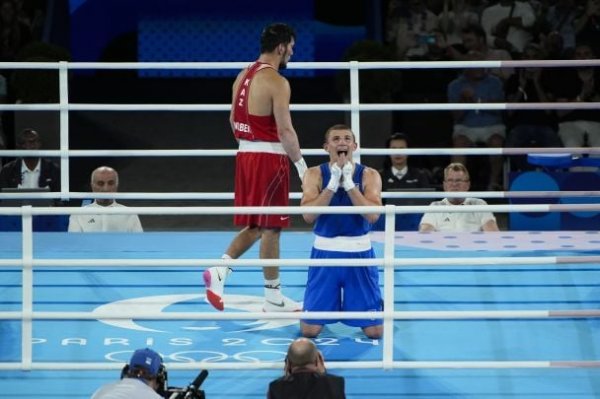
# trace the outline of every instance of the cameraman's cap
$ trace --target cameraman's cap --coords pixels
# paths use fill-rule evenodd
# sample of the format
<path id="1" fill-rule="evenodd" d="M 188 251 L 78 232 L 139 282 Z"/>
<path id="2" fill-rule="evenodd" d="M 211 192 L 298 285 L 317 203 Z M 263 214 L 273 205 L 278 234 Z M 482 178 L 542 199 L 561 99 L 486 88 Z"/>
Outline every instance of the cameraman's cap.
<path id="1" fill-rule="evenodd" d="M 132 368 L 138 367 L 147 370 L 149 374 L 153 376 L 158 375 L 159 370 L 162 363 L 162 359 L 160 355 L 156 352 L 148 348 L 136 350 L 132 356 L 129 363 L 129 367 Z"/>

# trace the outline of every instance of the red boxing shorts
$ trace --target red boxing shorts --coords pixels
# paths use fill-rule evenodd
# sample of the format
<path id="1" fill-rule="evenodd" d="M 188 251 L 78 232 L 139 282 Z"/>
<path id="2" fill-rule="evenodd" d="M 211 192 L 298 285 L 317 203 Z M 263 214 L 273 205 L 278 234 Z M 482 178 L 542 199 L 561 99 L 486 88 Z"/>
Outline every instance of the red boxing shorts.
<path id="1" fill-rule="evenodd" d="M 238 207 L 243 206 L 289 206 L 289 161 L 287 155 L 261 152 L 245 152 L 239 151 L 236 158 L 235 193 L 234 206 Z M 236 214 L 234 218 L 234 224 L 238 226 L 255 226 L 269 228 L 289 227 L 290 223 L 289 215 L 274 214 L 268 215 L 246 215 Z"/>

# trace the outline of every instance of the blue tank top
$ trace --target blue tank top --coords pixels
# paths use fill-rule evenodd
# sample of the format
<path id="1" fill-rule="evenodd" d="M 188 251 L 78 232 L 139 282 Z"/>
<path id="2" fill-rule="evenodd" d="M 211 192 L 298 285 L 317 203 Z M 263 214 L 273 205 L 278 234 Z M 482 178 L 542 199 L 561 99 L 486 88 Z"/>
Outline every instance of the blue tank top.
<path id="1" fill-rule="evenodd" d="M 367 234 L 370 230 L 370 225 L 366 219 L 360 214 L 321 214 L 316 220 L 313 231 L 316 235 L 324 237 L 349 236 L 359 236 Z M 334 195 L 329 206 L 352 206 L 352 202 L 344 188 L 340 187 Z M 355 168 L 353 180 L 362 194 L 363 191 L 362 182 L 363 174 L 365 167 L 360 164 L 355 164 Z M 328 183 L 331 175 L 328 162 L 320 165 L 322 177 L 322 181 L 325 186 Z"/>

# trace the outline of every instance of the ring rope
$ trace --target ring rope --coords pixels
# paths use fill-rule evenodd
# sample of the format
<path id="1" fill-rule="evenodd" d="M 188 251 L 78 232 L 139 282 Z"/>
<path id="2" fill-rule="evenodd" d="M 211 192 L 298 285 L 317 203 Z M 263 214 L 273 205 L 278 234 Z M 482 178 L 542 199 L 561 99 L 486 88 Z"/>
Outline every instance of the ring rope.
<path id="1" fill-rule="evenodd" d="M 382 192 L 382 198 L 438 198 L 442 197 L 453 198 L 475 197 L 480 198 L 552 198 L 575 197 L 595 197 L 600 196 L 600 191 L 479 191 L 457 192 L 431 191 L 429 192 Z M 121 192 L 108 194 L 95 192 L 71 192 L 67 194 L 70 199 L 112 199 L 145 200 L 151 199 L 156 200 L 234 200 L 234 194 L 230 192 L 184 192 L 176 193 L 154 192 Z M 0 199 L 55 199 L 65 197 L 59 192 L 46 192 L 42 193 L 0 193 Z M 303 193 L 293 192 L 289 195 L 289 199 L 301 199 Z"/>
<path id="2" fill-rule="evenodd" d="M 362 155 L 508 155 L 531 154 L 546 154 L 550 156 L 557 156 L 591 154 L 595 155 L 600 154 L 600 147 L 574 147 L 496 148 L 492 147 L 488 148 L 481 148 L 420 148 L 400 149 L 378 148 L 365 148 L 356 150 Z M 68 155 L 72 157 L 91 157 L 102 156 L 125 157 L 163 157 L 170 156 L 174 157 L 205 156 L 235 156 L 239 150 L 231 149 L 197 149 L 143 150 L 136 149 L 126 150 L 70 150 L 0 150 L 0 156 L 57 156 Z M 301 151 L 303 155 L 320 156 L 324 155 L 324 149 L 305 149 Z"/>
<path id="3" fill-rule="evenodd" d="M 153 259 L 134 259 L 130 258 L 120 259 L 60 259 L 56 258 L 50 259 L 41 259 L 37 258 L 31 260 L 31 266 L 48 267 L 79 267 L 83 266 L 106 267 L 176 267 L 203 267 L 216 266 L 246 267 L 269 266 L 294 267 L 303 266 L 317 266 L 332 267 L 339 266 L 340 259 L 344 261 L 344 265 L 353 267 L 370 266 L 382 266 L 384 258 L 358 259 L 354 258 L 324 259 L 232 259 L 228 260 L 218 259 L 171 259 L 167 258 Z M 588 255 L 581 256 L 543 256 L 521 257 L 496 257 L 416 258 L 396 258 L 391 262 L 395 266 L 472 266 L 479 265 L 483 266 L 500 265 L 531 265 L 550 264 L 557 265 L 580 264 L 589 264 L 600 263 L 600 256 Z M 22 265 L 23 261 L 17 257 L 13 259 L 0 259 L 0 266 L 13 266 Z"/>
<path id="4" fill-rule="evenodd" d="M 33 319 L 46 320 L 80 320 L 113 319 L 164 320 L 254 320 L 258 319 L 273 320 L 327 319 L 369 319 L 382 318 L 388 316 L 396 320 L 431 320 L 514 319 L 542 319 L 565 318 L 600 318 L 600 309 L 579 309 L 577 310 L 495 310 L 435 311 L 400 311 L 388 312 L 384 311 L 354 312 L 286 312 L 231 312 L 221 313 L 187 312 L 148 313 L 138 311 L 132 312 L 123 312 L 118 314 L 102 312 L 72 312 L 50 311 L 43 312 L 37 311 L 28 313 L 27 316 Z M 19 320 L 25 316 L 27 312 L 0 312 L 0 320 Z"/>
<path id="5" fill-rule="evenodd" d="M 204 206 L 158 207 L 154 206 L 144 207 L 94 208 L 93 214 L 116 214 L 123 215 L 127 214 L 150 215 L 195 215 L 199 214 L 208 215 L 261 214 L 287 214 L 300 215 L 306 213 L 333 214 L 361 213 L 382 214 L 389 212 L 391 214 L 422 213 L 438 213 L 453 212 L 460 213 L 483 212 L 503 213 L 518 212 L 600 212 L 600 204 L 511 204 L 509 205 L 464 205 L 459 207 L 452 205 L 441 205 L 433 207 L 429 205 L 419 206 L 397 206 L 393 205 L 379 206 L 342 206 L 336 207 L 314 206 L 309 207 L 303 206 L 276 206 L 267 208 L 261 207 L 220 207 Z M 0 215 L 53 215 L 76 214 L 89 215 L 91 210 L 80 207 L 39 207 L 24 206 L 0 208 Z"/>
<path id="6" fill-rule="evenodd" d="M 600 368 L 600 361 L 581 361 L 577 360 L 571 361 L 567 360 L 555 361 L 549 361 L 394 361 L 390 363 L 379 361 L 326 361 L 328 369 L 415 369 L 506 369 L 510 368 L 527 369 L 568 368 Z M 241 363 L 237 362 L 205 362 L 188 361 L 184 362 L 164 362 L 168 370 L 192 370 L 196 371 L 200 369 L 217 370 L 247 370 L 268 369 L 281 370 L 284 366 L 283 361 L 277 362 L 270 362 L 266 361 Z M 123 366 L 122 362 L 79 362 L 75 363 L 69 362 L 60 363 L 56 362 L 36 362 L 27 370 L 121 370 Z M 1 362 L 0 370 L 14 370 L 23 369 L 23 363 L 15 362 Z"/>
<path id="7" fill-rule="evenodd" d="M 444 69 L 467 68 L 492 68 L 541 67 L 584 67 L 600 65 L 600 59 L 587 59 L 585 60 L 509 60 L 503 61 L 497 60 L 473 61 L 368 61 L 330 62 L 291 62 L 287 64 L 287 68 L 292 69 L 413 69 Z M 0 69 L 54 69 L 75 70 L 98 69 L 112 69 L 116 70 L 131 69 L 135 70 L 144 69 L 238 69 L 247 67 L 252 61 L 244 62 L 71 62 L 61 61 L 59 62 L 6 62 L 0 63 Z"/>
<path id="8" fill-rule="evenodd" d="M 574 109 L 600 109 L 600 102 L 565 102 L 539 103 L 483 103 L 415 103 L 411 104 L 389 103 L 347 104 L 290 104 L 290 111 L 441 111 L 464 110 L 524 110 L 553 109 L 557 110 Z M 200 111 L 230 111 L 231 104 L 94 104 L 90 103 L 82 104 L 70 103 L 66 104 L 0 104 L 0 110 L 9 111 L 175 111 L 179 112 Z"/>

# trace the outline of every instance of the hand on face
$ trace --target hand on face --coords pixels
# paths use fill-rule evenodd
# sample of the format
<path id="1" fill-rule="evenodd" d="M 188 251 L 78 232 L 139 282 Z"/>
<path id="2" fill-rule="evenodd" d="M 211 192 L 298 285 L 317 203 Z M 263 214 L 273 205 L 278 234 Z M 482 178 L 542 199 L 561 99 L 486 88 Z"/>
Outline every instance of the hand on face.
<path id="1" fill-rule="evenodd" d="M 345 165 L 344 165 L 342 169 L 343 177 L 343 186 L 346 191 L 348 191 L 354 188 L 355 186 L 353 179 L 353 164 L 349 161 L 347 161 Z"/>
<path id="2" fill-rule="evenodd" d="M 329 190 L 335 193 L 338 189 L 340 184 L 342 173 L 342 169 L 336 164 L 338 163 L 335 163 L 330 166 L 331 175 L 328 183 L 326 187 Z"/>
<path id="3" fill-rule="evenodd" d="M 331 171 L 331 179 L 334 180 L 338 181 L 341 179 L 342 175 L 342 168 L 337 164 L 333 164 L 330 169 Z"/>
<path id="4" fill-rule="evenodd" d="M 355 187 L 353 180 L 353 172 L 354 168 L 352 162 L 348 160 L 347 156 L 343 153 L 341 153 L 336 161 L 330 166 L 331 176 L 326 188 L 334 192 L 336 192 L 340 185 L 342 183 L 345 190 L 347 191 Z"/>

